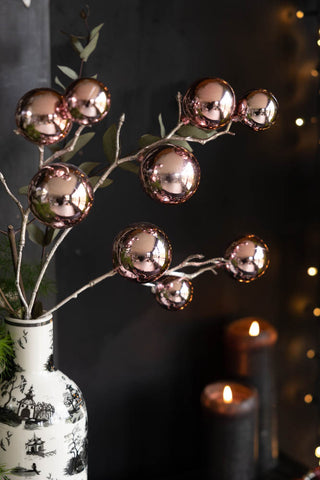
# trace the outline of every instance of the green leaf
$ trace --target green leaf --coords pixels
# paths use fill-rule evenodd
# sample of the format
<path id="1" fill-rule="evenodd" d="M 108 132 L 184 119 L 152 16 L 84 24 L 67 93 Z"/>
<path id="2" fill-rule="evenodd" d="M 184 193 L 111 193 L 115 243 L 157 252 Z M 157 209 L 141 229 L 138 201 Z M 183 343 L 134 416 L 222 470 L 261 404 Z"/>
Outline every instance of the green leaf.
<path id="1" fill-rule="evenodd" d="M 160 137 L 149 134 L 144 134 L 139 140 L 139 145 L 142 149 L 143 148 L 152 144 L 156 142 L 161 139 Z"/>
<path id="2" fill-rule="evenodd" d="M 161 112 L 158 117 L 158 119 L 160 127 L 160 134 L 163 139 L 166 135 L 166 133 L 162 117 L 162 116 Z"/>
<path id="3" fill-rule="evenodd" d="M 70 40 L 72 45 L 76 52 L 80 54 L 83 50 L 84 48 L 78 37 L 74 36 L 75 35 L 70 35 Z"/>
<path id="4" fill-rule="evenodd" d="M 27 186 L 20 187 L 18 191 L 19 193 L 19 194 L 23 195 L 27 195 L 28 193 L 29 185 L 25 185 Z"/>
<path id="5" fill-rule="evenodd" d="M 94 168 L 100 164 L 99 162 L 85 162 L 81 164 L 80 163 L 79 167 L 82 171 L 88 175 L 89 175 Z"/>
<path id="6" fill-rule="evenodd" d="M 109 163 L 113 163 L 115 159 L 116 151 L 117 126 L 113 123 L 106 131 L 103 136 L 103 147 L 104 153 Z"/>
<path id="7" fill-rule="evenodd" d="M 90 177 L 89 179 L 92 186 L 93 187 L 95 186 L 100 179 L 102 177 L 98 176 L 92 176 L 94 177 Z M 102 184 L 99 188 L 104 188 L 109 186 L 114 181 L 111 179 L 107 178 Z"/>
<path id="8" fill-rule="evenodd" d="M 193 151 L 192 147 L 190 145 L 187 141 L 179 140 L 171 140 L 171 138 L 168 142 L 174 145 L 182 147 L 186 149 L 191 152 Z"/>
<path id="9" fill-rule="evenodd" d="M 74 80 L 78 79 L 78 74 L 72 69 L 66 66 L 62 66 L 58 65 L 58 68 L 68 77 Z"/>
<path id="10" fill-rule="evenodd" d="M 90 32 L 89 42 L 80 54 L 80 58 L 84 61 L 86 62 L 95 49 L 96 48 L 99 36 L 99 32 L 103 25 L 104 24 L 101 24 L 96 27 Z"/>
<path id="11" fill-rule="evenodd" d="M 140 166 L 136 163 L 130 162 L 126 162 L 124 163 L 119 165 L 119 167 L 123 169 L 131 172 L 135 174 L 138 174 L 140 170 Z"/>
<path id="12" fill-rule="evenodd" d="M 44 245 L 44 233 L 38 226 L 33 223 L 31 223 L 27 226 L 27 230 L 29 235 L 30 240 L 35 243 L 42 246 Z"/>
<path id="13" fill-rule="evenodd" d="M 92 74 L 91 78 L 97 79 L 97 74 L 93 75 Z"/>
<path id="14" fill-rule="evenodd" d="M 60 86 L 64 91 L 66 88 L 62 83 L 56 75 L 54 80 L 55 82 L 58 86 Z"/>
<path id="15" fill-rule="evenodd" d="M 94 137 L 95 133 L 93 132 L 89 132 L 82 135 L 80 135 L 74 148 L 73 151 L 65 154 L 61 157 L 61 161 L 66 162 L 67 162 L 80 150 Z M 66 147 L 70 146 L 73 140 L 73 139 L 67 143 Z"/>
<path id="16" fill-rule="evenodd" d="M 179 136 L 186 137 L 192 137 L 198 139 L 206 139 L 214 136 L 218 132 L 214 131 L 207 131 L 194 126 L 188 125 L 184 125 L 179 129 L 177 133 Z"/>
<path id="17" fill-rule="evenodd" d="M 47 226 L 46 229 L 44 236 L 43 244 L 41 245 L 46 246 L 47 246 L 54 240 L 61 230 L 59 229 L 55 229 L 49 226 Z"/>

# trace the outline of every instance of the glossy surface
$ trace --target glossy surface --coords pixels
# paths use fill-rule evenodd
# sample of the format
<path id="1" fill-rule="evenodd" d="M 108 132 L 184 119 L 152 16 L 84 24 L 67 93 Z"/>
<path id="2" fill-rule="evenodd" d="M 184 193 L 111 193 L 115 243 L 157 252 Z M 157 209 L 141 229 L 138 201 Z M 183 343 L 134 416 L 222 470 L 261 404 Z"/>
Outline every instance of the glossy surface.
<path id="1" fill-rule="evenodd" d="M 197 190 L 200 180 L 200 166 L 193 154 L 184 148 L 172 145 L 163 145 L 149 150 L 143 159 L 140 169 L 140 178 L 145 190 L 148 195 L 162 203 L 173 204 L 179 204 L 184 202 L 190 198 Z"/>
<path id="2" fill-rule="evenodd" d="M 68 164 L 58 163 L 43 167 L 33 178 L 30 183 L 28 195 L 29 203 L 32 212 L 38 220 L 54 228 L 60 229 L 73 227 L 86 218 L 93 203 L 93 191 L 88 178 L 82 171 L 75 166 Z"/>
<path id="3" fill-rule="evenodd" d="M 269 265 L 269 250 L 266 244 L 261 239 L 254 235 L 247 235 L 232 243 L 227 250 L 225 254 L 225 258 L 230 261 L 226 265 L 226 269 L 232 274 L 234 278 L 241 282 L 249 283 L 264 274 Z"/>
<path id="4" fill-rule="evenodd" d="M 230 121 L 235 109 L 235 96 L 232 87 L 224 80 L 217 78 L 207 78 L 195 83 L 189 89 L 183 99 L 183 108 L 186 118 L 194 125 L 201 128 L 210 129 L 216 129 L 225 125 Z"/>
<path id="5" fill-rule="evenodd" d="M 154 225 L 145 223 L 141 223 L 128 227 L 119 233 L 113 244 L 113 262 L 114 266 L 122 276 L 135 280 L 141 283 L 153 281 L 160 277 L 167 269 L 171 263 L 172 251 L 170 243 L 165 233 L 158 227 Z"/>
<path id="6" fill-rule="evenodd" d="M 19 101 L 16 110 L 16 114 L 15 118 L 19 133 L 32 142 L 41 145 L 48 145 L 56 143 L 63 139 L 69 132 L 72 126 L 72 121 L 67 118 L 65 101 L 64 97 L 54 90 L 45 88 L 28 91 Z"/>
<path id="7" fill-rule="evenodd" d="M 73 121 L 85 125 L 91 125 L 100 121 L 106 116 L 110 108 L 111 98 L 108 88 L 104 84 L 97 80 L 92 78 L 81 78 L 72 83 L 67 89 L 65 95 L 68 110 L 68 114 Z"/>
<path id="8" fill-rule="evenodd" d="M 186 278 L 169 275 L 165 275 L 157 281 L 154 289 L 157 302 L 163 307 L 169 310 L 175 311 L 184 309 L 192 300 L 193 296 L 193 286 L 190 280 Z"/>
<path id="9" fill-rule="evenodd" d="M 268 129 L 275 123 L 278 111 L 278 103 L 276 99 L 272 94 L 272 93 L 264 89 L 251 90 L 245 97 L 240 100 L 237 106 L 237 114 L 242 123 L 247 125 L 256 131 Z"/>

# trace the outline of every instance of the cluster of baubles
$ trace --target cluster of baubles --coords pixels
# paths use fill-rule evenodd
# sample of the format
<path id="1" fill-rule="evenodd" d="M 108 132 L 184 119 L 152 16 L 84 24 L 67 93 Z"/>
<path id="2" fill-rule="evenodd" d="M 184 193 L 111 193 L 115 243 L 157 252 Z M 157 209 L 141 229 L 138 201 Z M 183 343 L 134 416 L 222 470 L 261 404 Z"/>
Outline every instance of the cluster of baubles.
<path id="1" fill-rule="evenodd" d="M 276 99 L 269 91 L 262 89 L 252 90 L 237 102 L 232 87 L 224 80 L 217 78 L 207 78 L 193 84 L 182 99 L 183 115 L 183 122 L 209 132 L 224 127 L 231 121 L 239 121 L 257 131 L 265 130 L 272 126 L 275 122 L 278 110 L 278 104 Z M 200 179 L 200 167 L 194 155 L 184 148 L 173 145 L 169 143 L 150 148 L 141 156 L 140 179 L 145 190 L 150 197 L 165 204 L 179 204 L 188 200 L 197 190 Z"/>
<path id="2" fill-rule="evenodd" d="M 153 283 L 152 289 L 159 304 L 169 310 L 180 310 L 184 308 L 191 302 L 193 295 L 193 286 L 188 276 L 181 276 L 181 272 L 175 274 L 172 270 L 166 274 L 171 263 L 172 249 L 166 234 L 157 226 L 146 223 L 139 223 L 126 228 L 118 234 L 113 243 L 113 264 L 118 273 L 124 277 L 140 283 Z M 253 281 L 265 273 L 269 265 L 269 251 L 267 246 L 261 239 L 254 235 L 246 235 L 232 243 L 225 252 L 225 268 L 237 281 L 248 283 Z"/>
<path id="3" fill-rule="evenodd" d="M 110 109 L 110 94 L 107 87 L 94 78 L 82 78 L 75 81 L 68 87 L 63 95 L 52 89 L 46 88 L 40 88 L 29 91 L 19 100 L 16 111 L 16 122 L 19 133 L 32 142 L 41 145 L 49 145 L 59 142 L 69 133 L 74 122 L 81 125 L 92 125 L 104 119 Z M 64 163 L 53 163 L 40 169 L 30 182 L 28 194 L 30 208 L 35 217 L 41 222 L 54 228 L 61 229 L 73 227 L 83 220 L 88 214 L 93 202 L 93 190 L 87 175 L 76 166 Z"/>

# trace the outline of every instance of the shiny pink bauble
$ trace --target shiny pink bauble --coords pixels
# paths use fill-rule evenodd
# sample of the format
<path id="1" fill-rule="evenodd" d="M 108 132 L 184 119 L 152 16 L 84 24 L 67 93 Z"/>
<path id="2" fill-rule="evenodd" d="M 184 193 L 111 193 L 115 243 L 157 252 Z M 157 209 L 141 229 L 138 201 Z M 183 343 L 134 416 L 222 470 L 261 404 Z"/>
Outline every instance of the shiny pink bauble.
<path id="1" fill-rule="evenodd" d="M 240 238 L 231 244 L 225 252 L 225 259 L 229 261 L 225 264 L 226 269 L 231 273 L 234 278 L 240 282 L 248 283 L 263 275 L 266 271 L 270 263 L 269 254 L 269 250 L 266 244 L 257 236 L 251 234 Z"/>
<path id="2" fill-rule="evenodd" d="M 277 100 L 272 93 L 264 89 L 258 89 L 251 91 L 238 102 L 236 114 L 241 122 L 256 131 L 265 130 L 271 127 L 275 123 L 278 112 L 278 104 Z"/>
<path id="3" fill-rule="evenodd" d="M 183 109 L 185 117 L 183 120 L 189 120 L 194 126 L 205 129 L 217 129 L 226 125 L 231 119 L 235 109 L 235 95 L 231 86 L 225 81 L 219 78 L 207 78 L 193 84 L 189 89 L 183 98 Z"/>
<path id="4" fill-rule="evenodd" d="M 158 227 L 154 225 L 146 223 L 139 223 L 126 228 L 118 234 L 113 243 L 113 264 L 115 269 L 124 277 L 135 280 L 140 283 L 152 282 L 161 276 L 168 268 L 171 262 L 172 255 L 172 251 L 170 243 L 165 233 Z"/>
<path id="5" fill-rule="evenodd" d="M 91 125 L 101 121 L 107 114 L 110 108 L 111 96 L 107 87 L 99 81 L 93 78 L 80 78 L 72 83 L 67 89 L 65 93 L 65 98 L 67 103 L 68 113 L 69 117 L 76 123 L 84 125 Z"/>
<path id="6" fill-rule="evenodd" d="M 192 153 L 181 147 L 167 144 L 152 148 L 145 153 L 142 159 L 140 169 L 140 178 L 143 186 L 147 194 L 154 199 L 162 203 L 173 204 L 180 204 L 188 200 L 197 190 L 200 180 L 200 167 L 198 162 Z"/>
<path id="7" fill-rule="evenodd" d="M 93 190 L 87 175 L 77 167 L 73 165 L 61 163 L 56 163 L 43 167 L 32 179 L 29 186 L 28 196 L 30 208 L 35 217 L 43 223 L 57 229 L 61 229 L 73 227 L 86 218 L 93 204 Z"/>
<path id="8" fill-rule="evenodd" d="M 164 275 L 158 279 L 153 290 L 155 294 L 157 302 L 163 307 L 169 310 L 175 311 L 184 309 L 192 300 L 193 296 L 193 286 L 191 282 L 188 278 L 184 277 L 179 277 L 172 275 Z"/>
<path id="9" fill-rule="evenodd" d="M 69 133 L 72 126 L 72 121 L 67 116 L 66 109 L 66 105 L 64 97 L 54 90 L 47 88 L 39 88 L 27 92 L 19 101 L 16 110 L 15 118 L 19 133 L 29 140 L 39 145 L 48 145 L 56 143 L 62 140 Z"/>

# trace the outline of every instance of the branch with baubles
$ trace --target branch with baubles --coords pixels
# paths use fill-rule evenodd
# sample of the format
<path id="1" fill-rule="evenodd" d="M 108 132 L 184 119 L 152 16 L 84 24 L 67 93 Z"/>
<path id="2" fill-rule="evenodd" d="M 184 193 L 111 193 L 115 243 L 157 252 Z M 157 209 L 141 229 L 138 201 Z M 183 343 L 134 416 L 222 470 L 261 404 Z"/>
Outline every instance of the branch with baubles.
<path id="1" fill-rule="evenodd" d="M 59 67 L 62 72 L 74 81 L 61 93 L 50 88 L 37 88 L 28 92 L 19 100 L 16 111 L 17 133 L 36 145 L 39 151 L 39 168 L 27 186 L 21 188 L 19 194 L 27 194 L 28 202 L 26 207 L 10 189 L 2 172 L 0 179 L 7 193 L 19 208 L 21 223 L 16 230 L 11 226 L 5 234 L 10 242 L 16 290 L 8 292 L 0 286 L 0 308 L 19 318 L 36 318 L 43 315 L 42 305 L 38 300 L 38 293 L 49 265 L 58 248 L 72 229 L 86 218 L 92 207 L 95 191 L 111 184 L 110 174 L 118 167 L 137 173 L 145 192 L 152 198 L 164 204 L 176 205 L 187 201 L 197 190 L 200 180 L 200 166 L 189 143 L 195 142 L 203 145 L 223 135 L 234 135 L 230 130 L 233 123 L 240 122 L 256 131 L 264 130 L 275 124 L 278 108 L 277 100 L 269 91 L 262 89 L 252 90 L 237 102 L 232 88 L 226 81 L 219 78 L 208 78 L 195 82 L 183 96 L 178 92 L 178 122 L 168 133 L 159 114 L 160 136 L 146 134 L 139 139 L 140 149 L 131 155 L 120 158 L 120 137 L 125 118 L 123 113 L 117 125 L 111 125 L 103 135 L 103 149 L 107 162 L 83 162 L 78 166 L 70 164 L 69 160 L 93 138 L 95 132 L 81 133 L 85 130 L 104 120 L 110 110 L 111 100 L 109 89 L 100 81 L 92 77 L 83 78 L 68 67 Z M 180 310 L 190 303 L 193 295 L 192 279 L 207 271 L 217 274 L 218 269 L 224 269 L 240 282 L 250 282 L 264 274 L 269 264 L 269 252 L 264 242 L 254 235 L 247 235 L 234 242 L 226 251 L 224 257 L 205 260 L 201 254 L 192 255 L 176 267 L 171 268 L 172 248 L 166 235 L 159 227 L 142 222 L 128 227 L 118 234 L 113 245 L 113 268 L 69 295 L 48 313 L 55 311 L 87 289 L 118 273 L 123 276 L 149 287 L 160 305 L 170 310 Z M 30 239 L 42 247 L 39 272 L 29 295 L 27 295 L 22 276 L 23 257 L 27 231 Z M 80 71 L 95 47 L 102 24 L 91 31 L 87 46 L 80 45 L 80 37 L 71 36 L 73 44 L 82 59 Z M 61 148 L 56 149 L 55 144 L 65 139 L 72 130 L 74 123 L 77 127 L 70 141 Z M 52 150 L 45 159 L 45 146 Z M 19 234 L 18 248 L 15 238 Z M 188 274 L 185 269 L 193 269 Z M 50 251 L 46 250 L 52 244 Z"/>

